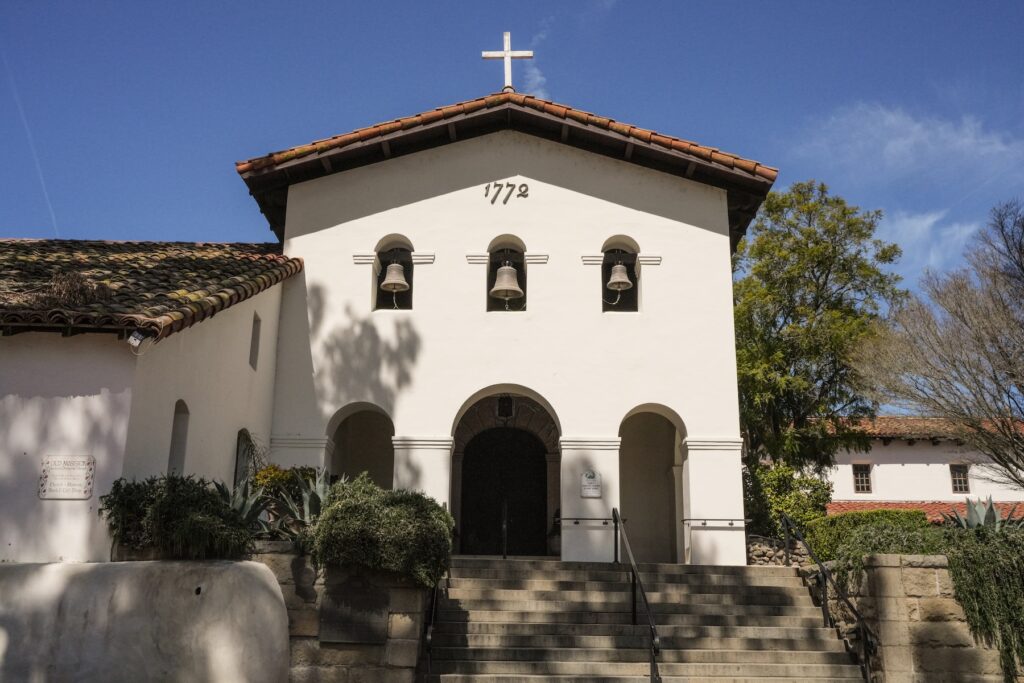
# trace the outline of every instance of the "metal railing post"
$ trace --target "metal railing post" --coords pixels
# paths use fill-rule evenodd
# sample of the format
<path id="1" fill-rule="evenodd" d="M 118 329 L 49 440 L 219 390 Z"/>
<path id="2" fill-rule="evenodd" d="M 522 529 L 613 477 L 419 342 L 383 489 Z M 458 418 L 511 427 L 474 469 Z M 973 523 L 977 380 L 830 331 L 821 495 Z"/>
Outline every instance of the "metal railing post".
<path id="1" fill-rule="evenodd" d="M 508 523 L 508 519 L 507 500 L 502 500 L 502 555 L 503 559 L 507 559 Z"/>
<path id="2" fill-rule="evenodd" d="M 788 520 L 783 519 L 782 524 L 784 531 L 784 538 L 785 546 L 784 550 L 785 556 L 785 562 L 786 566 L 791 566 L 790 548 L 791 542 L 790 529 L 788 524 Z"/>
<path id="3" fill-rule="evenodd" d="M 620 536 L 619 521 L 617 516 L 613 516 L 614 532 L 614 541 L 613 539 L 614 547 L 613 551 L 614 557 L 614 563 L 618 564 L 620 556 Z"/>
<path id="4" fill-rule="evenodd" d="M 630 578 L 631 576 L 631 598 L 632 620 L 633 625 L 638 625 L 637 604 L 637 577 L 631 568 Z"/>
<path id="5" fill-rule="evenodd" d="M 829 608 L 828 584 L 824 574 L 819 572 L 817 579 L 821 592 L 822 616 L 823 614 L 824 626 L 827 628 L 831 626 L 831 622 Z"/>

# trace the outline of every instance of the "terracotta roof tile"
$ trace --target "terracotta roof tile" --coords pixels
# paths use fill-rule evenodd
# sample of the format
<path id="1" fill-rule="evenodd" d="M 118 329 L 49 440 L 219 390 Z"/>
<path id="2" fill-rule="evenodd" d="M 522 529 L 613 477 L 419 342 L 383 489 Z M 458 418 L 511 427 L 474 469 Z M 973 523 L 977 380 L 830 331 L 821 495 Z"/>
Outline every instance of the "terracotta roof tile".
<path id="1" fill-rule="evenodd" d="M 288 161 L 312 154 L 345 147 L 356 140 L 364 140 L 398 130 L 404 130 L 431 123 L 439 118 L 447 118 L 509 103 L 533 109 L 620 134 L 644 142 L 652 142 L 667 148 L 678 150 L 761 179 L 775 182 L 778 170 L 719 150 L 669 136 L 662 135 L 557 103 L 518 93 L 497 93 L 415 115 L 359 129 L 350 134 L 331 138 L 322 145 L 305 145 L 235 163 L 236 171 L 241 174 L 273 167 Z"/>
<path id="2" fill-rule="evenodd" d="M 827 514 L 831 515 L 849 512 L 879 510 L 923 510 L 930 522 L 943 522 L 943 514 L 952 514 L 953 510 L 958 511 L 962 516 L 966 516 L 966 504 L 958 502 L 929 501 L 834 501 L 827 505 Z M 1004 502 L 997 501 L 995 504 L 1000 513 L 1005 517 L 1017 506 L 1015 516 L 1024 513 L 1024 503 Z"/>
<path id="3" fill-rule="evenodd" d="M 302 260 L 283 256 L 279 244 L 242 244 L 0 239 L 0 331 L 33 329 L 126 330 L 140 329 L 159 339 L 199 322 L 282 281 L 302 270 Z M 80 304 L 59 296 L 52 290 L 55 283 L 68 274 L 78 275 L 95 295 L 85 297 Z"/>
<path id="4" fill-rule="evenodd" d="M 912 439 L 930 439 L 934 438 L 949 439 L 956 438 L 957 430 L 950 422 L 941 418 L 910 416 L 879 416 L 871 420 L 861 420 L 855 423 L 856 427 L 870 437 L 877 438 Z"/>

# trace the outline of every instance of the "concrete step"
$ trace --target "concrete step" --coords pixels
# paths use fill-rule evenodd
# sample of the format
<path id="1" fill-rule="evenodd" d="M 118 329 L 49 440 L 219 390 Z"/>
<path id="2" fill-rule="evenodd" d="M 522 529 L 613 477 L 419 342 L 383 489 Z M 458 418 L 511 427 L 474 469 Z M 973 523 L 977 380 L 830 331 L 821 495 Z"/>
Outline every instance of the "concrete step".
<path id="1" fill-rule="evenodd" d="M 499 674 L 481 675 L 477 674 L 444 674 L 425 677 L 426 683 L 641 683 L 649 683 L 648 675 L 635 676 L 549 675 Z M 827 683 L 831 681 L 842 680 L 859 681 L 863 678 L 859 675 L 840 678 L 800 677 L 774 677 L 767 679 L 761 676 L 749 677 L 717 676 L 713 677 L 701 676 L 667 676 L 662 674 L 662 683 L 764 683 L 769 680 L 773 683 Z"/>
<path id="2" fill-rule="evenodd" d="M 649 673 L 649 666 L 646 660 L 642 662 L 578 661 L 498 661 L 450 660 L 434 660 L 431 667 L 436 673 L 481 674 L 572 675 L 577 676 L 641 676 Z M 779 677 L 814 677 L 832 680 L 861 677 L 860 668 L 851 664 L 806 664 L 797 662 L 784 664 L 764 663 L 666 663 L 658 662 L 659 671 L 663 676 L 748 677 L 774 678 Z"/>
<path id="3" fill-rule="evenodd" d="M 631 601 L 606 602 L 602 600 L 552 601 L 530 601 L 474 599 L 470 600 L 445 599 L 437 606 L 444 614 L 477 611 L 576 614 L 592 615 L 604 613 L 629 614 L 633 611 Z M 820 610 L 809 601 L 802 606 L 707 602 L 655 603 L 651 605 L 656 615 L 687 614 L 779 616 L 812 618 L 820 614 Z M 592 619 L 584 617 L 578 623 L 591 623 Z"/>
<path id="4" fill-rule="evenodd" d="M 483 610 L 442 610 L 438 611 L 438 622 L 448 624 L 457 629 L 464 629 L 466 623 L 510 623 L 529 627 L 548 625 L 561 630 L 573 625 L 628 625 L 632 627 L 632 614 L 627 611 L 617 613 L 509 611 Z M 659 614 L 656 618 L 656 626 L 707 626 L 712 627 L 743 626 L 781 628 L 785 627 L 806 628 L 820 628 L 823 624 L 820 612 L 806 616 L 790 616 L 786 614 L 751 614 L 747 611 L 741 611 L 737 614 L 705 613 L 691 613 Z"/>
<path id="5" fill-rule="evenodd" d="M 434 661 L 449 660 L 463 660 L 500 662 L 568 662 L 645 663 L 649 661 L 649 650 L 646 644 L 642 647 L 632 648 L 611 647 L 607 648 L 489 648 L 435 647 L 432 654 Z M 845 652 L 802 650 L 795 651 L 761 650 L 693 649 L 664 649 L 658 654 L 659 665 L 677 663 L 697 663 L 790 664 L 798 661 L 801 665 L 851 665 L 850 656 Z"/>
<path id="6" fill-rule="evenodd" d="M 648 648 L 649 636 L 645 627 L 641 632 L 623 634 L 581 635 L 551 634 L 519 635 L 446 633 L 435 632 L 433 640 L 434 648 L 544 648 L 556 649 L 565 648 L 584 648 L 589 649 L 612 648 Z M 789 638 L 719 637 L 677 637 L 669 634 L 672 629 L 658 630 L 662 649 L 705 650 L 804 651 L 846 653 L 845 646 L 835 635 L 833 631 L 822 629 L 823 633 L 808 637 Z"/>
<path id="7" fill-rule="evenodd" d="M 450 588 L 463 588 L 467 589 L 484 588 L 549 591 L 554 590 L 603 590 L 607 587 L 618 590 L 629 590 L 629 572 L 564 572 L 578 578 L 558 579 L 533 578 L 538 575 L 531 572 L 519 572 L 517 576 L 511 577 L 505 572 L 490 570 L 480 570 L 469 573 L 461 572 L 448 579 L 445 585 Z M 739 588 L 748 589 L 764 587 L 792 588 L 806 591 L 805 583 L 797 576 L 752 576 L 691 574 L 668 577 L 669 581 L 662 581 L 662 575 L 641 575 L 645 588 L 650 591 L 675 589 L 711 592 L 725 592 Z"/>
<path id="8" fill-rule="evenodd" d="M 647 635 L 647 626 L 627 624 L 586 624 L 506 622 L 440 622 L 435 625 L 435 637 L 445 634 L 516 636 L 564 635 L 569 636 L 596 636 Z M 784 626 L 764 625 L 707 625 L 702 622 L 695 624 L 676 624 L 660 622 L 656 625 L 661 638 L 695 639 L 700 638 L 747 638 L 764 640 L 787 639 L 830 639 L 838 641 L 833 629 L 822 627 L 821 620 L 807 624 Z"/>
<path id="9" fill-rule="evenodd" d="M 454 575 L 465 569 L 486 569 L 510 572 L 520 572 L 525 571 L 539 573 L 567 571 L 578 571 L 593 572 L 621 570 L 630 571 L 627 563 L 618 564 L 603 562 L 562 562 L 558 560 L 526 560 L 491 558 L 475 558 L 453 557 L 451 564 L 452 571 Z M 647 563 L 640 563 L 638 568 L 642 574 L 658 574 L 668 576 L 699 574 L 755 576 L 799 576 L 795 567 L 756 566 L 698 565 Z"/>
<path id="10" fill-rule="evenodd" d="M 692 603 L 741 604 L 813 606 L 808 590 L 803 587 L 786 588 L 774 587 L 732 587 L 727 591 L 704 591 L 699 587 L 668 587 L 664 590 L 656 590 L 645 585 L 648 601 L 653 604 L 686 602 Z M 454 587 L 447 590 L 447 598 L 451 600 L 492 600 L 533 602 L 546 601 L 566 602 L 570 601 L 593 602 L 628 602 L 633 598 L 629 584 L 623 585 L 608 584 L 605 590 L 536 590 L 491 588 L 487 587 L 471 588 Z"/>

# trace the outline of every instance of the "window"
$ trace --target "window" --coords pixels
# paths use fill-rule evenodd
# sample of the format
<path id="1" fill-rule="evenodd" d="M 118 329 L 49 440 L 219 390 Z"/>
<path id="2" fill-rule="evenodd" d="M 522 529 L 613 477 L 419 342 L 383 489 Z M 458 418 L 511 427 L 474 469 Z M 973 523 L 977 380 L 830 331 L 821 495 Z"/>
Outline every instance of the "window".
<path id="1" fill-rule="evenodd" d="M 254 313 L 252 323 L 250 347 L 249 359 L 249 363 L 253 370 L 257 369 L 258 358 L 259 354 L 260 338 L 261 321 L 258 314 Z"/>
<path id="2" fill-rule="evenodd" d="M 637 276 L 637 255 L 619 248 L 613 248 L 605 251 L 601 269 L 601 281 L 602 311 L 607 312 L 638 312 L 639 292 L 639 284 Z M 627 281 L 623 280 L 624 275 Z"/>
<path id="3" fill-rule="evenodd" d="M 168 474 L 184 475 L 187 439 L 189 422 L 189 410 L 183 400 L 179 400 L 175 403 L 168 463 Z"/>
<path id="4" fill-rule="evenodd" d="M 522 311 L 526 309 L 527 299 L 527 275 L 524 252 L 511 248 L 501 248 L 490 251 L 487 284 L 487 311 Z"/>
<path id="5" fill-rule="evenodd" d="M 970 493 L 969 480 L 968 472 L 970 466 L 962 464 L 950 464 L 950 471 L 953 493 Z"/>
<path id="6" fill-rule="evenodd" d="M 411 249 L 400 246 L 377 251 L 378 263 L 376 274 L 374 300 L 374 310 L 411 310 L 413 302 L 413 266 Z"/>
<path id="7" fill-rule="evenodd" d="M 854 493 L 871 493 L 872 489 L 871 480 L 871 464 L 853 464 Z"/>

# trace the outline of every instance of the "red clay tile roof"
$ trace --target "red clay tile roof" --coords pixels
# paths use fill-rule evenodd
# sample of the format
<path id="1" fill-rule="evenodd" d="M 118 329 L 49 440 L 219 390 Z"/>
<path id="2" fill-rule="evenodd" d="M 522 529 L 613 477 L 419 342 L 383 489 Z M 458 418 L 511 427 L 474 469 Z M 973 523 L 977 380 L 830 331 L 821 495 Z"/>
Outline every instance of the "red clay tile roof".
<path id="1" fill-rule="evenodd" d="M 940 418 L 909 416 L 879 416 L 871 420 L 862 420 L 856 423 L 857 428 L 871 438 L 910 439 L 950 439 L 957 438 L 958 433 L 954 426 L 947 420 Z"/>
<path id="2" fill-rule="evenodd" d="M 48 330 L 69 333 L 92 331 L 136 331 L 158 339 L 188 327 L 257 294 L 302 270 L 302 259 L 284 257 L 278 244 L 239 244 L 4 239 L 0 241 L 0 335 L 30 330 Z"/>
<path id="3" fill-rule="evenodd" d="M 827 514 L 832 515 L 848 512 L 887 509 L 912 510 L 923 510 L 930 522 L 943 522 L 943 513 L 951 515 L 954 509 L 964 516 L 966 515 L 966 504 L 955 502 L 931 501 L 833 501 L 827 505 Z M 1004 502 L 995 502 L 997 509 L 1005 518 L 1017 505 L 1015 516 L 1024 513 L 1024 503 Z"/>
<path id="4" fill-rule="evenodd" d="M 715 148 L 648 130 L 528 95 L 516 93 L 498 93 L 367 127 L 236 163 L 236 168 L 278 237 L 283 240 L 289 186 L 342 171 L 505 129 L 512 129 L 713 186 L 726 190 L 731 242 L 735 248 L 778 175 L 777 169 Z"/>
<path id="5" fill-rule="evenodd" d="M 694 142 L 662 134 L 528 95 L 517 93 L 497 93 L 488 96 L 437 108 L 427 112 L 365 127 L 350 132 L 236 163 L 236 170 L 240 174 L 277 165 L 305 156 L 340 148 L 402 130 L 406 130 L 458 115 L 510 103 L 620 134 L 644 143 L 649 143 L 688 154 L 733 169 L 737 169 L 772 182 L 777 178 L 778 170 L 755 161 Z"/>

